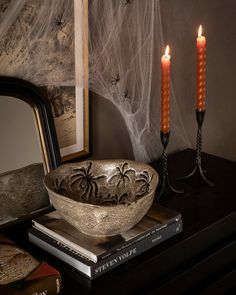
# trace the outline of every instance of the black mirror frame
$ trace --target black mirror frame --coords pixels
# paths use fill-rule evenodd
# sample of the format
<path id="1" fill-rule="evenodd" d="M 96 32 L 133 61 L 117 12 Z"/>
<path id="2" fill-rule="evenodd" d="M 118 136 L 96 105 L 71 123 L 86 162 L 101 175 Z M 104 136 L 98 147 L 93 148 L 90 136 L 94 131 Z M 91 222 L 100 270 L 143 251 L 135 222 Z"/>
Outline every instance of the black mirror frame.
<path id="1" fill-rule="evenodd" d="M 47 160 L 48 170 L 52 170 L 60 166 L 61 160 L 59 147 L 58 145 L 56 133 L 51 107 L 49 103 L 45 98 L 38 87 L 31 83 L 22 79 L 16 78 L 14 77 L 0 76 L 0 95 L 10 96 L 18 98 L 24 101 L 36 109 L 40 120 L 40 126 L 41 132 L 40 136 L 43 137 L 43 147 L 47 156 Z"/>

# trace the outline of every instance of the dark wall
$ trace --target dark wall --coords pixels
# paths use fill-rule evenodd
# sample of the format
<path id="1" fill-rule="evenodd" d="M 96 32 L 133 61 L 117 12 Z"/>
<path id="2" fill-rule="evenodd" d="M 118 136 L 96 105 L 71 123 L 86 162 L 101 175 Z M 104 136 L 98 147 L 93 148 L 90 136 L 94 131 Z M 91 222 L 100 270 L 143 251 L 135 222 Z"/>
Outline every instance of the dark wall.
<path id="1" fill-rule="evenodd" d="M 120 158 L 125 159 L 133 159 L 133 154 L 132 147 L 129 135 L 124 121 L 121 115 L 115 106 L 108 100 L 93 93 L 90 93 L 92 112 L 92 150 L 93 158 L 98 159 Z"/>
<path id="2" fill-rule="evenodd" d="M 194 147 L 195 146 L 196 136 L 195 103 L 196 75 L 196 51 L 195 47 L 198 25 L 202 24 L 207 41 L 207 76 L 206 99 L 206 115 L 203 127 L 203 150 L 229 159 L 236 160 L 236 106 L 235 89 L 236 81 L 235 77 L 236 61 L 236 0 L 161 0 L 162 30 L 165 44 L 169 44 L 172 50 L 171 78 L 173 83 L 174 91 L 184 124 L 186 128 L 188 137 Z M 92 98 L 93 114 L 93 153 L 96 158 L 133 158 L 131 142 L 124 121 L 118 110 L 109 101 L 94 94 Z M 153 81 L 158 80 L 153 73 Z"/>
<path id="3" fill-rule="evenodd" d="M 187 129 L 189 139 L 194 145 L 196 133 L 196 124 L 194 112 L 195 106 L 196 72 L 196 62 L 195 47 L 197 31 L 199 24 L 202 24 L 207 41 L 207 64 L 206 97 L 206 115 L 203 127 L 203 150 L 230 159 L 236 160 L 236 108 L 235 85 L 236 81 L 235 77 L 236 61 L 236 0 L 161 0 L 161 12 L 163 24 L 163 31 L 165 42 L 169 42 L 172 49 L 172 81 L 183 121 Z"/>

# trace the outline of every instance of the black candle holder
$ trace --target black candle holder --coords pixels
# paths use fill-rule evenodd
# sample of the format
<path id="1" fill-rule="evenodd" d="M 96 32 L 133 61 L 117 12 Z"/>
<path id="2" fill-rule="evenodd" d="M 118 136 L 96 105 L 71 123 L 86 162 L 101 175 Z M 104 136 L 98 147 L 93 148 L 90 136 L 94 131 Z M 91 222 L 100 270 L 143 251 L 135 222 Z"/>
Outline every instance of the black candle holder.
<path id="1" fill-rule="evenodd" d="M 166 133 L 160 132 L 161 141 L 163 146 L 162 159 L 162 172 L 161 181 L 159 185 L 157 197 L 156 196 L 157 200 L 161 198 L 164 194 L 167 187 L 169 190 L 169 191 L 180 194 L 185 192 L 182 190 L 178 190 L 173 187 L 170 182 L 168 174 L 168 159 L 166 151 L 167 146 L 169 142 L 169 140 L 170 132 Z"/>
<path id="2" fill-rule="evenodd" d="M 191 172 L 187 175 L 180 178 L 178 179 L 180 180 L 184 180 L 188 179 L 192 177 L 196 174 L 198 174 L 203 181 L 211 187 L 213 187 L 215 184 L 211 181 L 205 176 L 205 172 L 202 167 L 202 125 L 204 120 L 205 114 L 205 110 L 201 111 L 196 110 L 196 118 L 198 125 L 197 135 L 196 150 L 196 163 L 194 168 L 192 172 Z"/>

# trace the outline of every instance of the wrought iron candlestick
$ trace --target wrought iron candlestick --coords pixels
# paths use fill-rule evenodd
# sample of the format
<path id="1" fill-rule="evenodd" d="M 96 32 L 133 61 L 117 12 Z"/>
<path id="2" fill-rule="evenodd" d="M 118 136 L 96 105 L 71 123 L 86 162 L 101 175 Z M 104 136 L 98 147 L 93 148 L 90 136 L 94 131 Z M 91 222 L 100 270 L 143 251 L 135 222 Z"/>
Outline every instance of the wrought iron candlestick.
<path id="1" fill-rule="evenodd" d="M 157 199 L 160 199 L 163 195 L 166 190 L 167 186 L 171 192 L 178 193 L 184 193 L 184 191 L 182 190 L 178 190 L 173 187 L 170 182 L 168 174 L 168 159 L 166 151 L 167 146 L 169 142 L 169 140 L 170 132 L 166 133 L 163 133 L 161 130 L 160 135 L 163 148 L 162 157 L 162 176 L 157 197 Z"/>
<path id="2" fill-rule="evenodd" d="M 211 187 L 213 187 L 215 184 L 211 181 L 205 176 L 205 173 L 202 167 L 202 125 L 204 120 L 205 114 L 205 110 L 201 111 L 196 110 L 196 118 L 198 125 L 197 135 L 196 150 L 196 163 L 194 168 L 192 172 L 187 175 L 180 178 L 178 179 L 181 180 L 185 180 L 190 178 L 196 174 L 198 173 L 203 181 Z"/>

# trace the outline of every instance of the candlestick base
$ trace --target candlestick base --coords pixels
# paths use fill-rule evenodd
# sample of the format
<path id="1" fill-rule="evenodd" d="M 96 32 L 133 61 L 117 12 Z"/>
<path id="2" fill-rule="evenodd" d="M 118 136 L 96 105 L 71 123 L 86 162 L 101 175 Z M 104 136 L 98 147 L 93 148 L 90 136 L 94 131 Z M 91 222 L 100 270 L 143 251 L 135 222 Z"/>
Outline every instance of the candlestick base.
<path id="1" fill-rule="evenodd" d="M 202 179 L 205 183 L 211 187 L 214 187 L 215 184 L 211 181 L 205 176 L 205 172 L 202 167 L 202 126 L 204 119 L 205 114 L 205 110 L 201 111 L 196 110 L 196 118 L 198 125 L 197 137 L 196 150 L 196 161 L 194 169 L 190 173 L 185 176 L 178 178 L 178 180 L 186 180 L 196 175 Z"/>
<path id="2" fill-rule="evenodd" d="M 165 196 L 167 189 L 171 192 L 179 194 L 181 194 L 185 192 L 182 190 L 175 189 L 171 184 L 168 174 L 168 159 L 166 151 L 167 146 L 169 141 L 169 137 L 170 133 L 169 132 L 167 133 L 160 132 L 161 141 L 163 146 L 162 159 L 162 174 L 160 183 L 158 187 L 158 192 L 156 198 L 158 200 Z"/>

